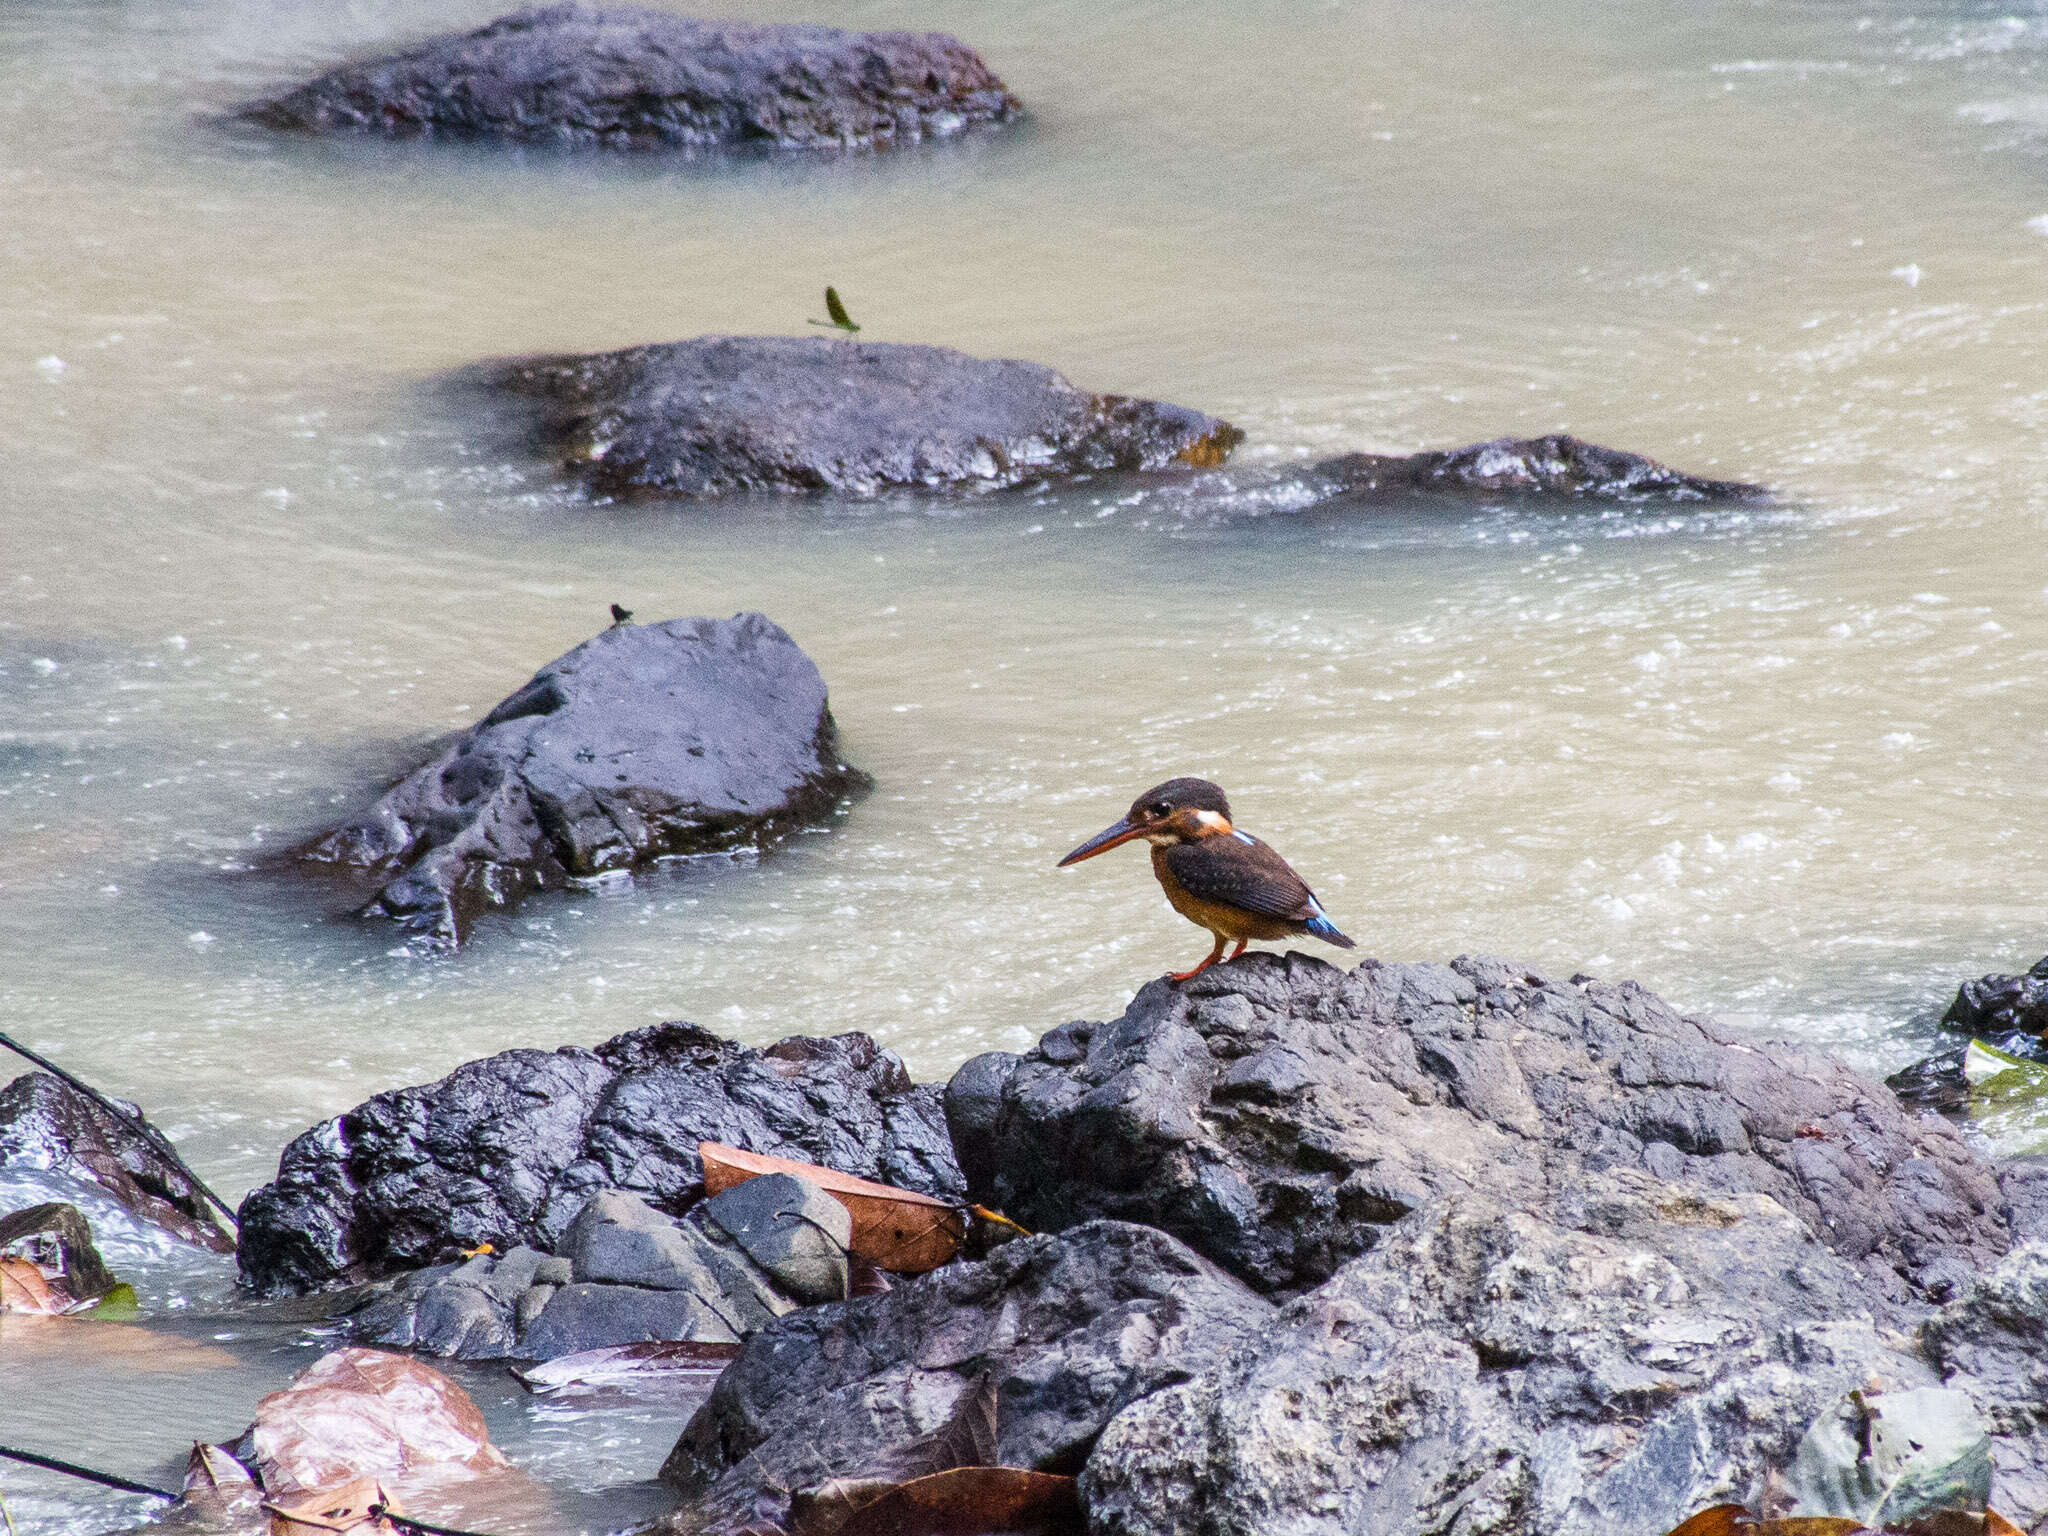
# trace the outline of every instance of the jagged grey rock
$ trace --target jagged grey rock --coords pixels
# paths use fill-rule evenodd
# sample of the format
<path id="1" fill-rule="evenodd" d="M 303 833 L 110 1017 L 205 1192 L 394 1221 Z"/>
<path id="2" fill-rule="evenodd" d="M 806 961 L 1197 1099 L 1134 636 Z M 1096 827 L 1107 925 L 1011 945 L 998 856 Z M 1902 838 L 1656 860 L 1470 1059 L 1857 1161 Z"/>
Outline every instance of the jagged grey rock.
<path id="1" fill-rule="evenodd" d="M 517 1354 L 524 1359 L 545 1360 L 594 1348 L 652 1340 L 736 1341 L 739 1334 L 710 1300 L 696 1292 L 653 1290 L 633 1286 L 574 1283 L 554 1291 L 519 1340 Z"/>
<path id="2" fill-rule="evenodd" d="M 1097 1216 L 1156 1224 L 1263 1291 L 1293 1292 L 1320 1284 L 1404 1218 L 1474 1195 L 1532 1213 L 1553 1210 L 1591 1175 L 1613 1167 L 1642 1169 L 1691 1197 L 1768 1196 L 1809 1226 L 1817 1242 L 1866 1269 L 1874 1297 L 1897 1301 L 1944 1292 L 1957 1273 L 1997 1259 L 2012 1239 L 1996 1178 L 1946 1123 L 1906 1114 L 1891 1094 L 1824 1055 L 1740 1039 L 1678 1012 L 1634 983 L 1554 982 L 1510 961 L 1464 957 L 1448 966 L 1364 963 L 1347 973 L 1306 955 L 1249 955 L 1182 986 L 1151 982 L 1117 1021 L 1062 1025 L 1021 1058 L 995 1053 L 970 1061 L 948 1086 L 948 1114 L 972 1196 L 1037 1230 L 1056 1229 Z"/>
<path id="3" fill-rule="evenodd" d="M 693 1219 L 717 1227 L 739 1245 L 783 1293 L 809 1305 L 848 1297 L 852 1219 L 848 1208 L 811 1182 L 782 1173 L 751 1178 L 707 1201 L 693 1212 Z"/>
<path id="4" fill-rule="evenodd" d="M 1751 502 L 1769 499 L 1769 490 L 1758 485 L 1691 475 L 1636 454 L 1588 443 L 1567 434 L 1554 434 L 1531 439 L 1497 439 L 1452 450 L 1431 450 L 1403 456 L 1354 453 L 1323 461 L 1312 470 L 1309 483 L 1324 493 L 1315 505 L 1316 511 L 1335 511 L 1432 495 L 1470 500 L 1537 496 L 1572 500 L 1696 502 Z"/>
<path id="5" fill-rule="evenodd" d="M 1051 368 L 1022 361 L 978 359 L 948 348 L 815 337 L 707 336 L 601 354 L 518 358 L 479 365 L 456 374 L 456 385 L 516 401 L 539 448 L 602 493 L 707 498 L 746 492 L 825 492 L 868 498 L 893 491 L 991 490 L 1075 474 L 1219 465 L 1244 434 L 1228 423 L 1185 407 L 1077 389 Z"/>
<path id="6" fill-rule="evenodd" d="M 578 147 L 683 151 L 753 146 L 838 151 L 886 149 L 1007 123 L 1021 106 L 973 50 L 943 33 L 849 32 L 834 27 L 697 20 L 651 10 L 561 4 L 510 14 L 468 34 L 439 37 L 396 55 L 343 67 L 285 94 L 242 109 L 239 117 L 268 128 L 323 134 L 456 137 Z"/>
<path id="7" fill-rule="evenodd" d="M 867 787 L 867 777 L 840 759 L 825 687 L 816 667 L 781 628 L 756 612 L 725 620 L 685 619 L 608 628 L 557 659 L 368 808 L 300 848 L 298 861 L 340 869 L 379 889 L 362 913 L 395 920 L 437 946 L 461 944 L 481 911 L 510 905 L 532 891 L 647 863 L 661 856 L 754 846 L 828 817 L 844 797 Z"/>
<path id="8" fill-rule="evenodd" d="M 1878 1379 L 1904 1389 L 1934 1384 L 1909 1340 L 1871 1318 L 1869 1275 L 1816 1243 L 1803 1223 L 1765 1195 L 1685 1196 L 1644 1170 L 1614 1166 L 1584 1176 L 1555 1222 L 1473 1193 L 1397 1224 L 1374 1249 L 1286 1308 L 1277 1324 L 1235 1355 L 1126 1409 L 1111 1420 L 1081 1475 L 1091 1531 L 1108 1536 L 1172 1536 L 1262 1530 L 1317 1536 L 1460 1531 L 1562 1536 L 1667 1530 L 1709 1503 L 1755 1498 L 1770 1473 L 1785 1469 L 1811 1420 L 1845 1393 Z"/>
<path id="9" fill-rule="evenodd" d="M 103 1192 L 133 1216 L 182 1239 L 224 1253 L 236 1245 L 188 1177 L 139 1132 L 54 1075 L 30 1071 L 0 1087 L 0 1165 L 51 1172 Z"/>
<path id="10" fill-rule="evenodd" d="M 2034 1529 L 2048 1513 L 2048 1243 L 2033 1240 L 2017 1248 L 1926 1321 L 1921 1332 L 1926 1352 L 1950 1385 L 1967 1391 L 1984 1413 L 1993 1437 L 1994 1506 L 2024 1529 Z"/>
<path id="11" fill-rule="evenodd" d="M 827 1165 L 853 1175 L 952 1200 L 962 1194 L 935 1086 L 913 1086 L 900 1060 L 865 1035 L 788 1039 L 757 1052 L 682 1023 L 623 1034 L 595 1049 L 516 1050 L 466 1064 L 437 1083 L 387 1092 L 301 1135 L 285 1149 L 276 1180 L 250 1193 L 241 1209 L 240 1273 L 244 1285 L 263 1296 L 326 1289 L 447 1261 L 484 1243 L 551 1249 L 589 1197 L 606 1188 L 625 1189 L 676 1216 L 702 1196 L 701 1140 Z"/>
<path id="12" fill-rule="evenodd" d="M 786 1515 L 790 1491 L 860 1471 L 943 1423 L 988 1378 L 996 1384 L 997 1457 L 1005 1465 L 1072 1472 L 1109 1416 L 1257 1336 L 1273 1317 L 1273 1307 L 1162 1232 L 1116 1223 L 1095 1223 L 1064 1234 L 1017 1240 L 982 1262 L 953 1263 L 876 1296 L 806 1308 L 768 1325 L 748 1340 L 671 1452 L 661 1475 L 691 1497 L 666 1530 L 735 1532 Z"/>
<path id="13" fill-rule="evenodd" d="M 575 1282 L 629 1284 L 664 1290 L 709 1291 L 716 1285 L 689 1233 L 674 1220 L 652 1209 L 636 1195 L 617 1190 L 604 1190 L 591 1197 L 561 1237 L 558 1256 L 569 1258 Z"/>

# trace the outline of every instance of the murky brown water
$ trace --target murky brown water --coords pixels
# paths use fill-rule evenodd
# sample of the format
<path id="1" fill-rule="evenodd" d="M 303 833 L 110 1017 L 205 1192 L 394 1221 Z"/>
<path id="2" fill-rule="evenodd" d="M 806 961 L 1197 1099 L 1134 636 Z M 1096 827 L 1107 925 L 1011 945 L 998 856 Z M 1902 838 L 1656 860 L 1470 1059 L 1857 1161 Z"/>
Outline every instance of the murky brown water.
<path id="1" fill-rule="evenodd" d="M 1643 982 L 1734 1023 L 1893 1067 L 1920 1051 L 1958 978 L 2030 961 L 2043 948 L 2047 717 L 2048 14 L 1972 4 L 1477 5 L 1028 4 L 842 4 L 826 20 L 951 28 L 981 47 L 1035 114 L 1016 136 L 881 161 L 694 166 L 276 143 L 212 129 L 203 114 L 349 54 L 495 13 L 497 5 L 0 2 L 0 847 L 0 1004 L 12 1028 L 106 1088 L 141 1099 L 231 1193 L 265 1178 L 288 1135 L 368 1094 L 508 1045 L 581 1042 L 678 1016 L 760 1043 L 794 1031 L 872 1030 L 925 1076 L 1079 1014 L 1111 1014 L 1140 981 L 1203 951 L 1133 854 L 1054 874 L 1051 860 L 1160 776 L 1205 773 L 1301 868 L 1366 953 L 1405 959 L 1487 949 Z M 1121 484 L 953 507 L 592 508 L 423 398 L 421 380 L 478 356 L 733 331 L 800 331 L 831 280 L 875 339 L 941 342 L 1056 364 L 1078 382 L 1215 409 L 1248 428 L 1243 478 L 1349 448 L 1411 449 L 1556 428 L 1785 491 L 1778 510 L 1675 514 L 1409 508 L 1351 526 L 1216 521 Z M 648 618 L 759 607 L 787 625 L 825 671 L 850 753 L 881 785 L 836 828 L 751 863 L 690 863 L 626 886 L 534 901 L 451 960 L 394 954 L 391 936 L 329 921 L 315 896 L 242 872 L 597 628 L 614 599 Z M 80 1324 L 33 1364 L 0 1334 L 0 1439 L 37 1434 L 137 1473 L 245 1414 L 302 1356 L 280 1342 L 223 1341 L 233 1366 L 134 1387 Z M 493 1411 L 516 1455 L 569 1488 L 648 1475 L 673 1435 L 670 1421 L 549 1430 L 511 1401 Z M 30 1530 L 104 1530 L 124 1510 L 25 1473 L 0 1476 Z M 211 1306 L 222 1273 L 169 1267 L 131 1247 L 156 1305 Z"/>

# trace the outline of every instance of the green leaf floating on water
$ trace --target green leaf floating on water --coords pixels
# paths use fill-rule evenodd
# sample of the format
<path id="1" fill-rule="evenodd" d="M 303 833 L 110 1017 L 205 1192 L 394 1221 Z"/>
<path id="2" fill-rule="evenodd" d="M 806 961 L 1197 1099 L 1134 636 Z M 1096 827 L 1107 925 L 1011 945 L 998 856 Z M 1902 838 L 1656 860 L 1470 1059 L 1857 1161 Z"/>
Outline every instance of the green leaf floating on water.
<path id="1" fill-rule="evenodd" d="M 141 1308 L 132 1286 L 125 1282 L 119 1282 L 95 1304 L 75 1315 L 105 1321 L 132 1321 L 141 1317 Z"/>

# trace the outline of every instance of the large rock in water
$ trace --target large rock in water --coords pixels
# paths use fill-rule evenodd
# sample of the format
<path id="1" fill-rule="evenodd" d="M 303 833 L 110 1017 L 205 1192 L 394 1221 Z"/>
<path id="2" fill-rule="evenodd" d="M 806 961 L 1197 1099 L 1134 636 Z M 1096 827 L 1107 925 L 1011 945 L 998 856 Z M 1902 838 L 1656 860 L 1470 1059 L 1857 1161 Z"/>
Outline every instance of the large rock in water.
<path id="1" fill-rule="evenodd" d="M 1051 368 L 1021 361 L 977 359 L 947 348 L 816 337 L 706 337 L 594 355 L 519 358 L 464 370 L 458 380 L 537 402 L 536 432 L 545 449 L 599 491 L 705 498 L 750 491 L 825 492 L 870 498 L 894 490 L 942 491 L 1004 488 L 1049 477 L 1220 464 L 1244 434 L 1226 422 L 1180 406 L 1079 390 Z"/>
<path id="2" fill-rule="evenodd" d="M 299 1136 L 284 1150 L 276 1180 L 250 1193 L 240 1210 L 242 1283 L 265 1295 L 317 1290 L 451 1261 L 480 1246 L 552 1248 L 592 1194 L 607 1187 L 630 1191 L 671 1214 L 682 1215 L 702 1194 L 701 1140 L 822 1164 L 854 1175 L 949 1199 L 962 1193 L 935 1086 L 913 1086 L 899 1060 L 864 1034 L 790 1038 L 757 1052 L 686 1024 L 666 1024 L 621 1035 L 594 1049 L 515 1050 L 464 1065 L 437 1083 L 387 1092 Z"/>
<path id="3" fill-rule="evenodd" d="M 867 787 L 867 777 L 841 760 L 823 678 L 785 632 L 757 612 L 726 620 L 692 619 L 612 627 L 557 659 L 369 808 L 301 848 L 300 860 L 345 868 L 382 886 L 363 914 L 391 918 L 443 945 L 460 944 L 477 914 L 541 889 L 678 854 L 752 845 L 828 816 L 844 795 Z"/>
<path id="4" fill-rule="evenodd" d="M 1403 456 L 1356 453 L 1321 462 L 1311 472 L 1311 484 L 1324 493 L 1313 510 L 1336 511 L 1431 495 L 1472 500 L 1538 496 L 1577 500 L 1695 502 L 1766 501 L 1770 493 L 1762 486 L 1690 475 L 1636 454 L 1592 444 L 1562 433 L 1531 439 L 1498 439 L 1451 450 L 1434 450 Z"/>
<path id="5" fill-rule="evenodd" d="M 1762 1195 L 1808 1226 L 1815 1240 L 1866 1270 L 1874 1297 L 1937 1295 L 2011 1244 L 1997 1179 L 1947 1124 L 1906 1114 L 1890 1092 L 1827 1057 L 1786 1046 L 1745 1042 L 1677 1012 L 1634 983 L 1554 982 L 1499 959 L 1462 959 L 1449 966 L 1364 963 L 1348 973 L 1295 953 L 1248 957 L 1182 986 L 1152 982 L 1117 1021 L 1064 1025 L 1023 1057 L 990 1052 L 967 1063 L 948 1086 L 948 1117 L 972 1195 L 1037 1230 L 1104 1216 L 1162 1226 L 1260 1290 L 1290 1292 L 1319 1284 L 1403 1219 L 1472 1195 L 1542 1213 L 1607 1168 L 1638 1168 L 1691 1198 Z"/>
<path id="6" fill-rule="evenodd" d="M 568 4 L 511 14 L 469 34 L 437 38 L 404 53 L 342 68 L 274 99 L 245 107 L 239 116 L 264 127 L 303 132 L 455 137 L 630 150 L 684 150 L 750 146 L 836 150 L 879 150 L 1007 122 L 1022 111 L 1018 102 L 972 49 L 941 33 L 857 33 L 831 27 L 695 20 L 640 8 L 599 10 Z"/>

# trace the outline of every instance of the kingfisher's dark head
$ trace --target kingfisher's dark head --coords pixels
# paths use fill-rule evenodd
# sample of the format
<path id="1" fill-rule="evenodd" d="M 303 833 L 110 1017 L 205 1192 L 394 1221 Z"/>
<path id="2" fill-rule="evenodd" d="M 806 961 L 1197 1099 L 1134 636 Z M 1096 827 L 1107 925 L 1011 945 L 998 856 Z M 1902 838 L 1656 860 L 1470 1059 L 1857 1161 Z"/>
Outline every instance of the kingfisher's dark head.
<path id="1" fill-rule="evenodd" d="M 1125 817 L 1080 845 L 1059 861 L 1059 868 L 1089 858 L 1141 836 L 1157 845 L 1167 845 L 1230 832 L 1233 828 L 1228 801 L 1222 789 L 1212 782 L 1192 777 L 1180 777 L 1163 782 L 1136 798 Z"/>

